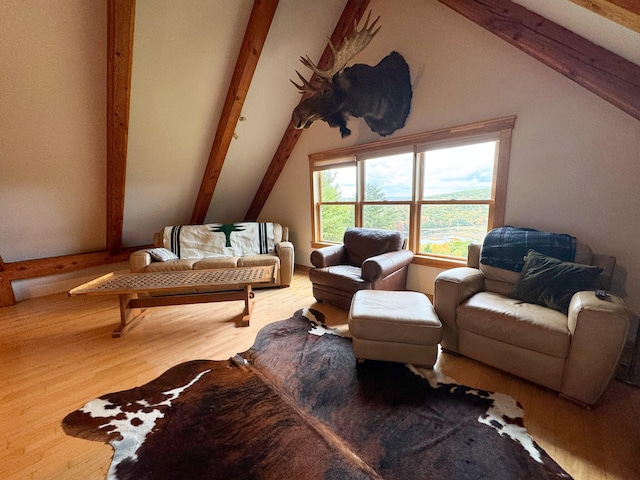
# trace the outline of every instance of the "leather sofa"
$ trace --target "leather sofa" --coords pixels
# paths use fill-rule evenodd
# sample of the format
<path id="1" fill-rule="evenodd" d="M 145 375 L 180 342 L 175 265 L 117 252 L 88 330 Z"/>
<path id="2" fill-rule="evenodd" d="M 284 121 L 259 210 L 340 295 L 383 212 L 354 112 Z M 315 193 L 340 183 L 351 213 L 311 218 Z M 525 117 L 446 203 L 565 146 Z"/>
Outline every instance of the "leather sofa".
<path id="1" fill-rule="evenodd" d="M 276 223 L 261 225 L 269 225 L 270 247 L 272 242 L 273 248 L 264 253 L 257 253 L 243 244 L 231 247 L 225 247 L 225 238 L 219 227 L 222 224 L 214 224 L 195 226 L 200 232 L 191 237 L 192 248 L 183 249 L 185 253 L 178 255 L 173 255 L 176 245 L 172 246 L 170 240 L 177 227 L 166 227 L 160 232 L 154 233 L 154 249 L 147 249 L 134 252 L 130 257 L 130 272 L 153 272 L 264 266 L 275 266 L 276 282 L 269 286 L 289 286 L 293 277 L 294 267 L 294 246 L 288 239 L 289 232 L 288 228 Z M 210 236 L 217 234 L 221 239 L 221 251 L 217 253 L 204 249 L 204 244 L 208 241 Z M 173 258 L 161 260 L 154 258 L 154 251 L 159 249 L 164 251 Z M 224 224 L 227 225 L 259 225 L 255 222 L 247 222 L 242 224 Z M 201 250 L 197 249 L 199 244 L 203 245 Z M 185 229 L 192 226 L 179 227 Z"/>
<path id="2" fill-rule="evenodd" d="M 313 251 L 309 257 L 314 268 L 310 269 L 309 276 L 313 289 L 313 294 L 318 302 L 326 302 L 345 309 L 349 309 L 353 295 L 360 290 L 405 290 L 409 265 L 413 259 L 413 253 L 406 249 L 406 240 L 402 232 L 395 231 L 361 228 L 348 228 L 345 232 L 342 244 L 325 247 Z"/>
<path id="3" fill-rule="evenodd" d="M 551 308 L 513 298 L 514 287 L 521 277 L 520 273 L 480 263 L 481 245 L 472 243 L 468 249 L 467 267 L 454 268 L 440 273 L 435 280 L 434 307 L 443 325 L 442 348 L 446 351 L 466 356 L 557 391 L 563 396 L 582 404 L 591 405 L 598 400 L 615 372 L 627 337 L 631 314 L 622 299 L 610 293 L 603 299 L 596 298 L 593 290 L 579 291 L 572 296 L 566 314 Z M 593 254 L 589 247 L 578 242 L 574 263 L 600 266 L 602 271 L 597 278 L 595 288 L 609 289 L 616 260 L 613 256 Z"/>

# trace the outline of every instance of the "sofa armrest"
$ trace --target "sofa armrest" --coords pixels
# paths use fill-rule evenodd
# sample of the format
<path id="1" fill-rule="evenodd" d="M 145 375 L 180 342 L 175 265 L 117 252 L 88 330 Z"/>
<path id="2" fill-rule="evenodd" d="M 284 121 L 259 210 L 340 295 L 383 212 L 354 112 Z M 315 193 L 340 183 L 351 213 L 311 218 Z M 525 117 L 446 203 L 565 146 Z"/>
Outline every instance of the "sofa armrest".
<path id="1" fill-rule="evenodd" d="M 435 282 L 434 295 L 434 307 L 443 325 L 443 331 L 442 346 L 447 349 L 454 352 L 458 352 L 458 330 L 456 317 L 456 313 L 458 305 L 477 293 L 484 289 L 484 277 L 479 269 L 468 267 L 459 267 L 444 271 L 437 275 Z"/>
<path id="2" fill-rule="evenodd" d="M 145 267 L 152 263 L 153 260 L 150 254 L 145 250 L 139 250 L 132 253 L 129 258 L 129 265 L 131 273 L 139 273 L 144 271 Z"/>
<path id="3" fill-rule="evenodd" d="M 322 268 L 346 263 L 346 256 L 347 252 L 345 247 L 342 243 L 341 245 L 334 245 L 317 249 L 311 252 L 310 258 L 312 265 L 317 268 Z"/>
<path id="4" fill-rule="evenodd" d="M 596 402 L 606 387 L 614 373 L 626 341 L 632 314 L 622 299 L 614 295 L 609 295 L 603 300 L 596 298 L 593 291 L 581 291 L 573 295 L 569 308 L 568 317 L 568 327 L 571 334 L 571 343 L 566 365 L 561 393 L 580 402 L 590 405 Z"/>
<path id="5" fill-rule="evenodd" d="M 365 280 L 374 283 L 378 282 L 393 273 L 408 265 L 412 262 L 414 254 L 408 250 L 398 250 L 389 252 L 366 259 L 361 266 L 361 277 Z"/>
<path id="6" fill-rule="evenodd" d="M 293 243 L 286 241 L 276 244 L 275 249 L 280 261 L 280 286 L 289 286 L 292 280 L 295 264 L 295 256 Z"/>

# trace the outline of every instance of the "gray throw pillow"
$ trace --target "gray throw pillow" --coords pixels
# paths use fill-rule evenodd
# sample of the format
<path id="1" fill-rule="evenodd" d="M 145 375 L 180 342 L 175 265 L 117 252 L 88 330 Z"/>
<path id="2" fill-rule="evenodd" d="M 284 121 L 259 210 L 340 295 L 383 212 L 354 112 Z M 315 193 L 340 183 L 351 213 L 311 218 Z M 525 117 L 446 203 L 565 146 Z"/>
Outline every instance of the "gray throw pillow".
<path id="1" fill-rule="evenodd" d="M 567 314 L 572 295 L 579 291 L 594 289 L 596 279 L 603 269 L 598 267 L 562 261 L 539 253 L 533 250 L 529 250 L 519 280 L 515 285 L 512 293 L 513 297 L 523 301 L 549 307 Z"/>

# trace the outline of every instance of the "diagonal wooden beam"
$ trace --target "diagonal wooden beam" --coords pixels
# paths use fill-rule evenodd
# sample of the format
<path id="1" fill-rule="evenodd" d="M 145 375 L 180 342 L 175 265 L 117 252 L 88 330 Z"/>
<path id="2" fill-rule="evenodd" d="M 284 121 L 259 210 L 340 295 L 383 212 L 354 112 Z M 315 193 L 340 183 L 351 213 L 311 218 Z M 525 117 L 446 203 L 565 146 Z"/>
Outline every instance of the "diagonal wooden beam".
<path id="1" fill-rule="evenodd" d="M 107 29 L 107 173 L 106 237 L 107 251 L 115 255 L 121 251 L 124 213 L 124 203 L 129 117 L 130 94 L 135 12 L 135 0 L 108 0 Z"/>
<path id="2" fill-rule="evenodd" d="M 245 216 L 245 221 L 252 221 L 256 220 L 270 194 L 303 130 L 296 130 L 290 122 L 281 141 L 250 206 Z M 348 0 L 330 39 L 333 45 L 339 48 L 346 36 L 351 33 L 354 27 L 361 19 L 371 0 Z M 331 48 L 327 45 L 317 65 L 322 70 L 327 70 L 333 60 Z M 305 93 L 300 102 L 309 97 Z"/>
<path id="3" fill-rule="evenodd" d="M 625 27 L 640 33 L 640 2 L 637 0 L 569 0 Z"/>
<path id="4" fill-rule="evenodd" d="M 440 2 L 572 80 L 634 117 L 640 120 L 640 66 L 633 63 L 530 11 L 508 0 L 439 0 Z"/>
<path id="5" fill-rule="evenodd" d="M 227 94 L 201 185 L 191 218 L 191 224 L 200 224 L 204 221 L 230 145 L 243 105 L 265 41 L 278 4 L 278 0 L 255 0 L 230 85 Z"/>

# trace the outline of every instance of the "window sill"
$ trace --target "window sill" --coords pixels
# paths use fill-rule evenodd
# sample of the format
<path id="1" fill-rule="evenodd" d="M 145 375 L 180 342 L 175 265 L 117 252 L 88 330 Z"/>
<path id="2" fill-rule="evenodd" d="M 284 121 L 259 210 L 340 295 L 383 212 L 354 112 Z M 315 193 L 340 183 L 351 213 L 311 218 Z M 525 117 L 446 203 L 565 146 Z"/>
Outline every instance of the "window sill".
<path id="1" fill-rule="evenodd" d="M 314 249 L 317 249 L 332 246 L 338 245 L 341 243 L 323 242 L 312 241 L 311 243 L 311 247 Z"/>
<path id="2" fill-rule="evenodd" d="M 414 254 L 414 258 L 412 263 L 418 265 L 444 269 L 448 269 L 460 267 L 466 267 L 467 265 L 466 259 L 455 259 L 439 257 L 435 256 L 431 256 L 423 254 Z"/>
<path id="3" fill-rule="evenodd" d="M 414 253 L 412 264 L 437 268 L 446 269 L 461 267 L 466 267 L 467 265 L 466 259 L 453 259 Z M 313 249 L 323 248 L 324 247 L 338 245 L 338 243 L 322 242 L 310 242 Z"/>

